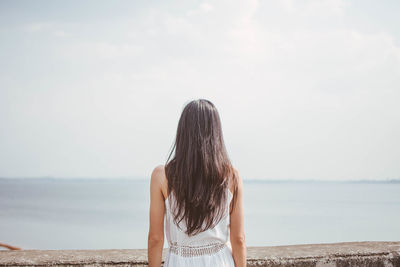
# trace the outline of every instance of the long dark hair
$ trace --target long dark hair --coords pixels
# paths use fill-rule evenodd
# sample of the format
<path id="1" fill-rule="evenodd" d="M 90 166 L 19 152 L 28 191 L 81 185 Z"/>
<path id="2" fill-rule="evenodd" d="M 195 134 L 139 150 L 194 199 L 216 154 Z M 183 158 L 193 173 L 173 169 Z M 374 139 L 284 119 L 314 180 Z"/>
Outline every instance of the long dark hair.
<path id="1" fill-rule="evenodd" d="M 168 193 L 174 195 L 175 199 L 173 210 L 174 221 L 177 225 L 183 220 L 186 224 L 186 234 L 193 235 L 214 227 L 224 216 L 227 199 L 227 191 L 231 182 L 233 182 L 234 191 L 231 206 L 231 211 L 236 200 L 237 182 L 235 171 L 230 161 L 225 147 L 219 114 L 213 103 L 204 99 L 190 101 L 183 109 L 178 125 L 176 139 L 165 165 L 165 170 L 168 182 Z"/>

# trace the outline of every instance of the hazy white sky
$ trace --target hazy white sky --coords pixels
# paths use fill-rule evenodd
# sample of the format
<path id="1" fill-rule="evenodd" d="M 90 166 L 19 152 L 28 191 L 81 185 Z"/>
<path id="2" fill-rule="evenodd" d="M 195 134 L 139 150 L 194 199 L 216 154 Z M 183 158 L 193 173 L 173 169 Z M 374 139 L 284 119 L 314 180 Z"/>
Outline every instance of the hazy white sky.
<path id="1" fill-rule="evenodd" d="M 400 178 L 400 13 L 400 1 L 285 0 L 279 1 L 64 1 L 2 1 L 0 7 L 0 177 L 32 177 L 43 176 L 66 177 L 148 177 L 155 166 L 164 163 L 175 136 L 178 119 L 185 103 L 195 98 L 206 98 L 214 102 L 220 112 L 227 148 L 233 163 L 240 169 L 243 179 L 386 179 Z"/>

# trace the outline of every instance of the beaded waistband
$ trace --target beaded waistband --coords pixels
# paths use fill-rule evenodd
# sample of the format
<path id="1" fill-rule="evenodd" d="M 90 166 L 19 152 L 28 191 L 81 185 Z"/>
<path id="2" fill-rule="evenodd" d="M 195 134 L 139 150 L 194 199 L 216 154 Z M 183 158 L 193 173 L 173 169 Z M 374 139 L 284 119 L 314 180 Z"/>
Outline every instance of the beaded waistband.
<path id="1" fill-rule="evenodd" d="M 173 253 L 180 256 L 187 257 L 192 257 L 206 255 L 210 255 L 218 252 L 221 250 L 226 246 L 225 243 L 216 243 L 200 246 L 183 246 L 179 245 L 175 242 L 171 243 L 170 244 L 169 249 L 171 253 Z"/>

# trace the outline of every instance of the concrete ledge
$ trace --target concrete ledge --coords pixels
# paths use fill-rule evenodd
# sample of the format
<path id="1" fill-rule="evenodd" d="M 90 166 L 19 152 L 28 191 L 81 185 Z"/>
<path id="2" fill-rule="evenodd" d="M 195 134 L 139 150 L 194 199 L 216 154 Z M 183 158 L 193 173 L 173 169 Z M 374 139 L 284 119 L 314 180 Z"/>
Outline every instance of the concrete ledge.
<path id="1" fill-rule="evenodd" d="M 317 267 L 340 266 L 381 266 L 400 267 L 400 242 L 353 242 L 349 243 L 321 244 L 265 247 L 248 247 L 248 266 L 268 266 L 277 267 L 290 266 L 294 267 L 301 266 L 313 266 Z M 0 266 L 112 266 L 147 266 L 147 253 L 145 249 L 137 250 L 124 249 L 126 250 L 32 250 L 10 251 L 0 251 Z"/>
<path id="2" fill-rule="evenodd" d="M 248 249 L 248 266 L 314 266 L 319 267 L 338 266 L 400 266 L 400 242 L 350 242 L 348 243 L 318 244 L 306 245 L 279 246 L 273 247 L 253 247 Z"/>

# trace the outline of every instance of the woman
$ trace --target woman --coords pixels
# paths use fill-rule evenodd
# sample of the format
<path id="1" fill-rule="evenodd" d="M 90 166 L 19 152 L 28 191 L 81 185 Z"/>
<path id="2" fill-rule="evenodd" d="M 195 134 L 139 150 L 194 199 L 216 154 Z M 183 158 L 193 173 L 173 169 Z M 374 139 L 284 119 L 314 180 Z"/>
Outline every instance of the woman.
<path id="1" fill-rule="evenodd" d="M 165 259 L 164 266 L 174 267 L 187 266 L 199 267 L 208 266 L 234 266 L 239 267 L 246 266 L 246 251 L 243 212 L 243 187 L 241 178 L 238 172 L 232 165 L 228 157 L 224 144 L 219 114 L 214 105 L 208 100 L 200 99 L 192 101 L 185 106 L 179 121 L 175 143 L 165 166 L 158 166 L 152 171 L 150 187 L 150 225 L 148 237 L 148 258 L 150 267 L 161 266 L 164 241 L 164 215 L 166 223 L 165 227 L 167 239 L 169 246 Z"/>

